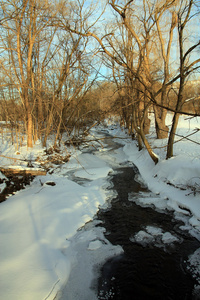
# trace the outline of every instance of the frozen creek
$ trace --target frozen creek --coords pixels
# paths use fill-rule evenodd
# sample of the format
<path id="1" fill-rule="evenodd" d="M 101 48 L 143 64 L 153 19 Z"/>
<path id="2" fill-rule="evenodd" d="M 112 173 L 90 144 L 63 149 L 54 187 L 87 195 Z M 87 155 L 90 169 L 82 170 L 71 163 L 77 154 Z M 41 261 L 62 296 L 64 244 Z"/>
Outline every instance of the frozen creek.
<path id="1" fill-rule="evenodd" d="M 147 299 L 200 299 L 199 284 L 199 274 L 195 273 L 192 263 L 198 263 L 200 243 L 197 239 L 184 230 L 184 224 L 181 218 L 177 219 L 172 212 L 156 210 L 152 207 L 142 206 L 138 201 L 138 197 L 158 197 L 147 190 L 144 185 L 140 183 L 138 169 L 131 163 L 125 161 L 118 164 L 116 160 L 108 159 L 110 153 L 121 146 L 108 137 L 107 144 L 107 153 L 106 158 L 113 170 L 109 176 L 107 189 L 112 191 L 112 196 L 108 200 L 108 204 L 100 209 L 93 221 L 88 223 L 80 229 L 70 242 L 74 245 L 68 251 L 74 251 L 74 261 L 72 261 L 72 271 L 64 289 L 58 293 L 56 299 L 65 300 L 83 300 L 108 299 L 127 300 L 134 299 L 138 300 Z M 72 174 L 72 179 L 82 185 L 88 184 L 88 180 L 81 179 Z M 91 277 L 92 273 L 93 282 L 87 282 Z M 94 155 L 98 155 L 94 150 Z"/>

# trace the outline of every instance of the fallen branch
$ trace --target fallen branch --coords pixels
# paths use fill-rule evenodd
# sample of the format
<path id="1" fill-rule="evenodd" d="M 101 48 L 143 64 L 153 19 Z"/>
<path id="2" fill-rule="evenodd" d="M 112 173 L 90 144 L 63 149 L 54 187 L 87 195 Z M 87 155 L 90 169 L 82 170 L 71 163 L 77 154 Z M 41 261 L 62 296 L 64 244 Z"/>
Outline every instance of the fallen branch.
<path id="1" fill-rule="evenodd" d="M 41 175 L 44 176 L 46 175 L 46 171 L 44 170 L 31 168 L 23 169 L 6 168 L 4 168 L 0 167 L 0 171 L 6 176 L 8 176 L 13 174 L 14 175 L 24 175 L 22 176 L 27 175 L 37 176 Z"/>
<path id="2" fill-rule="evenodd" d="M 19 158 L 17 158 L 9 157 L 4 155 L 0 155 L 0 157 L 2 157 L 16 161 L 16 160 L 25 161 Z"/>

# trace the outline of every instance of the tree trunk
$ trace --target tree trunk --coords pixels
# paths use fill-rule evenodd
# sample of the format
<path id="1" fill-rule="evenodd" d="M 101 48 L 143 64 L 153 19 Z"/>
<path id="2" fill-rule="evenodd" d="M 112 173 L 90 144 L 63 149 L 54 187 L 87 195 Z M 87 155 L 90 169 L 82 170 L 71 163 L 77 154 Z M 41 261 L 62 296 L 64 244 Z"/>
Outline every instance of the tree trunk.
<path id="1" fill-rule="evenodd" d="M 58 138 L 59 138 L 61 129 L 61 125 L 63 121 L 63 108 L 60 114 L 59 119 L 59 120 L 57 128 L 56 136 L 54 142 L 54 147 L 56 147 Z"/>
<path id="2" fill-rule="evenodd" d="M 48 118 L 46 128 L 44 135 L 43 143 L 43 147 L 46 147 L 47 138 L 48 138 L 52 125 L 53 119 L 53 112 L 54 102 L 52 102 L 51 107 Z"/>
<path id="3" fill-rule="evenodd" d="M 148 152 L 151 158 L 154 162 L 156 165 L 158 162 L 158 158 L 156 154 L 153 151 L 145 136 L 143 128 L 144 128 L 145 115 L 145 111 L 142 119 L 137 118 L 138 125 L 136 122 L 136 115 L 137 115 L 135 110 L 134 109 L 133 116 L 133 120 L 135 123 L 135 128 L 137 135 L 139 150 L 142 150 L 144 143 L 144 145 Z"/>
<path id="4" fill-rule="evenodd" d="M 168 159 L 172 157 L 173 155 L 173 147 L 175 136 L 176 130 L 178 125 L 179 115 L 178 113 L 175 113 L 173 118 L 172 125 L 169 136 L 168 144 L 167 149 L 167 154 L 166 159 Z"/>
<path id="5" fill-rule="evenodd" d="M 33 145 L 33 141 L 32 143 L 33 135 L 32 137 L 33 129 L 33 123 L 31 110 L 29 105 L 28 107 L 27 116 L 27 147 L 31 147 L 32 149 Z"/>
<path id="6" fill-rule="evenodd" d="M 38 138 L 40 138 L 41 140 L 42 136 L 42 131 L 44 127 L 44 123 L 43 108 L 42 99 L 39 94 L 39 97 L 37 99 L 37 118 L 38 134 Z"/>
<path id="7" fill-rule="evenodd" d="M 144 134 L 143 130 L 140 130 L 140 135 L 143 142 L 150 156 L 156 165 L 158 162 L 158 158 L 157 156 L 153 151 L 149 143 L 146 138 L 145 134 Z"/>
<path id="8" fill-rule="evenodd" d="M 163 110 L 161 115 L 160 112 L 160 108 L 156 106 L 154 106 L 155 121 L 155 125 L 157 137 L 159 139 L 163 139 L 168 137 L 168 133 L 169 129 L 167 125 L 166 127 L 165 121 L 167 113 L 167 110 Z"/>
<path id="9" fill-rule="evenodd" d="M 143 148 L 143 144 L 142 142 L 141 135 L 140 134 L 137 134 L 138 148 L 140 152 Z"/>
<path id="10" fill-rule="evenodd" d="M 145 113 L 145 118 L 143 128 L 145 136 L 147 134 L 149 134 L 150 126 L 151 121 L 150 120 L 148 117 L 148 115 L 149 114 Z"/>
<path id="11" fill-rule="evenodd" d="M 183 97 L 183 93 L 186 76 L 187 76 L 185 70 L 185 62 L 187 57 L 186 53 L 191 53 L 188 51 L 194 48 L 192 46 L 184 55 L 184 47 L 183 43 L 184 37 L 184 29 L 190 17 L 190 14 L 193 3 L 193 0 L 190 0 L 189 3 L 187 10 L 187 13 L 184 20 L 181 19 L 181 15 L 177 16 L 179 17 L 178 22 L 178 31 L 179 43 L 180 63 L 180 84 L 178 93 L 178 97 L 176 107 L 176 111 L 173 118 L 171 130 L 169 136 L 168 142 L 166 159 L 172 158 L 173 154 L 173 147 L 175 136 L 176 131 L 178 123 L 180 112 L 184 103 Z"/>

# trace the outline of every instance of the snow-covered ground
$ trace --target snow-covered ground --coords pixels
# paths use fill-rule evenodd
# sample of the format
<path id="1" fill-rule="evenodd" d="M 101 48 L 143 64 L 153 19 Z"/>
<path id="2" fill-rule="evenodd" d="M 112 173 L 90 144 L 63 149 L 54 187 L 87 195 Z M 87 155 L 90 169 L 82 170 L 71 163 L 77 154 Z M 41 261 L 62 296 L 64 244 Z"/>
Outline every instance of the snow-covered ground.
<path id="1" fill-rule="evenodd" d="M 174 145 L 174 157 L 165 161 L 165 150 L 166 140 L 157 141 L 153 133 L 148 137 L 156 153 L 160 159 L 158 164 L 154 165 L 145 150 L 138 152 L 136 142 L 129 139 L 121 139 L 126 137 L 126 132 L 121 130 L 118 126 L 108 123 L 106 130 L 112 135 L 118 137 L 123 146 L 112 153 L 93 141 L 97 152 L 86 153 L 84 149 L 75 151 L 71 149 L 71 157 L 70 161 L 55 169 L 52 174 L 36 177 L 31 185 L 11 196 L 4 202 L 0 204 L 0 268 L 1 272 L 0 287 L 0 298 L 6 300 L 54 299 L 57 293 L 68 281 L 72 300 L 79 299 L 81 294 L 83 299 L 95 299 L 94 292 L 85 288 L 90 286 L 94 275 L 94 270 L 99 271 L 97 266 L 110 257 L 123 251 L 120 246 L 112 246 L 102 233 L 104 228 L 100 227 L 94 231 L 92 227 L 81 233 L 78 229 L 92 219 L 100 206 L 105 206 L 107 201 L 112 195 L 112 191 L 105 188 L 109 185 L 106 177 L 112 170 L 112 165 L 129 160 L 137 166 L 141 174 L 140 178 L 157 197 L 145 197 L 141 194 L 138 200 L 143 205 L 153 205 L 160 209 L 166 209 L 175 210 L 179 218 L 186 218 L 185 227 L 200 240 L 200 154 L 199 150 L 200 136 L 199 132 L 190 137 L 196 144 L 184 139 Z M 41 156 L 44 152 L 39 142 L 32 150 L 27 151 L 26 147 L 22 147 L 18 150 L 5 139 L 1 146 L 1 155 L 31 160 L 33 162 L 37 156 Z M 143 241 L 143 237 L 151 241 L 160 235 L 164 244 L 176 241 L 169 233 L 164 233 L 155 228 L 147 227 L 146 231 L 140 232 L 133 239 L 137 241 Z M 200 119 L 185 120 L 185 117 L 180 118 L 178 135 L 189 135 L 196 127 L 200 129 Z M 188 259 L 195 270 L 198 277 L 200 273 L 199 260 L 199 251 L 196 251 L 193 256 Z M 0 156 L 0 166 L 15 165 L 16 161 Z M 70 285 L 73 275 L 79 284 L 74 291 L 73 281 Z M 93 129 L 92 134 L 99 136 L 96 129 L 101 130 L 101 126 Z M 25 161 L 20 161 L 21 168 L 25 166 Z M 83 296 L 83 287 L 87 290 Z M 52 181 L 56 185 L 48 185 Z M 3 191 L 4 182 L 0 187 Z M 132 194 L 129 201 L 133 201 Z M 167 120 L 170 124 L 170 115 Z M 78 177 L 79 181 L 73 181 Z M 87 270 L 83 268 L 87 264 Z M 182 138 L 177 136 L 177 140 Z"/>

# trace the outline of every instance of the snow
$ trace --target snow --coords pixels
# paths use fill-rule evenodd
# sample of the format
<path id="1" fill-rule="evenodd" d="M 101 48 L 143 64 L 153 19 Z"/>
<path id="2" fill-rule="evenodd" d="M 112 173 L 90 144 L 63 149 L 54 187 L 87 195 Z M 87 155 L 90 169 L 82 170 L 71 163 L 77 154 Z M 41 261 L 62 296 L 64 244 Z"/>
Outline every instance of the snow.
<path id="1" fill-rule="evenodd" d="M 199 267 L 200 257 L 200 249 L 198 249 L 191 255 L 190 255 L 188 260 L 189 264 L 187 267 L 189 269 L 193 269 L 193 272 L 194 276 L 197 280 L 200 285 L 200 269 L 197 267 Z"/>
<path id="2" fill-rule="evenodd" d="M 179 241 L 177 237 L 173 236 L 170 232 L 165 232 L 162 236 L 162 240 L 164 244 L 169 244 L 174 242 L 178 242 Z"/>
<path id="3" fill-rule="evenodd" d="M 64 282 L 69 275 L 70 268 L 70 259 L 66 259 L 61 250 L 67 246 L 66 240 L 75 234 L 76 230 L 91 219 L 98 208 L 99 204 L 104 203 L 105 199 L 105 195 L 101 190 L 94 186 L 87 188 L 82 187 L 75 183 L 64 178 L 54 178 L 56 185 L 52 187 L 47 185 L 39 186 L 38 179 L 28 188 L 24 191 L 18 193 L 5 202 L 1 204 L 1 216 L 0 220 L 1 226 L 0 235 L 1 245 L 0 249 L 1 267 L 1 274 L 4 274 L 1 281 L 5 289 L 5 295 L 4 299 L 12 299 L 14 294 L 16 299 L 27 299 L 27 290 L 30 299 L 44 299 L 55 283 L 60 287 L 58 280 Z M 14 282 L 11 290 L 9 282 Z M 51 175 L 49 179 L 52 181 Z"/>
<path id="4" fill-rule="evenodd" d="M 138 232 L 134 237 L 133 239 L 131 236 L 130 240 L 133 242 L 139 243 L 140 244 L 144 246 L 145 246 L 149 243 L 153 242 L 154 241 L 154 237 L 146 232 L 142 230 Z"/>
<path id="5" fill-rule="evenodd" d="M 99 240 L 94 241 L 90 242 L 88 249 L 90 250 L 94 250 L 98 249 L 102 246 L 102 242 Z"/>
<path id="6" fill-rule="evenodd" d="M 71 258 L 67 259 L 62 252 L 65 248 L 69 246 L 66 240 L 75 234 L 77 229 L 90 220 L 96 212 L 99 205 L 104 203 L 106 199 L 105 192 L 98 186 L 103 186 L 103 180 L 98 179 L 102 177 L 102 173 L 94 168 L 97 185 L 92 185 L 89 187 L 84 187 L 62 176 L 48 175 L 44 177 L 37 177 L 31 186 L 9 198 L 6 202 L 1 203 L 0 220 L 0 235 L 1 245 L 0 249 L 1 281 L 1 294 L 4 299 L 27 299 L 27 294 L 29 299 L 44 299 L 54 286 L 54 294 L 68 278 L 70 270 Z M 51 186 L 44 183 L 49 182 L 55 182 L 56 186 Z M 103 171 L 106 177 L 105 166 Z M 12 289 L 9 283 L 12 282 Z M 40 181 L 44 184 L 41 186 Z"/>
<path id="7" fill-rule="evenodd" d="M 95 147 L 100 151 L 86 153 L 84 149 L 75 151 L 66 149 L 72 153 L 70 161 L 54 169 L 54 173 L 36 177 L 31 185 L 11 196 L 4 202 L 0 204 L 0 258 L 1 278 L 0 283 L 1 299 L 10 300 L 55 299 L 67 282 L 67 290 L 68 300 L 83 299 L 95 299 L 94 291 L 89 288 L 101 264 L 109 257 L 122 253 L 121 247 L 111 245 L 104 235 L 104 227 L 89 227 L 87 231 L 79 230 L 86 222 L 90 222 L 100 206 L 107 207 L 109 199 L 113 196 L 113 191 L 107 188 L 109 184 L 107 180 L 107 174 L 114 171 L 112 166 L 128 160 L 136 165 L 140 173 L 137 180 L 146 185 L 151 192 L 144 194 L 140 193 L 137 201 L 131 193 L 128 200 L 137 202 L 145 206 L 153 205 L 156 209 L 163 210 L 167 209 L 175 211 L 178 219 L 187 217 L 185 227 L 200 240 L 200 156 L 199 152 L 200 132 L 190 137 L 196 144 L 184 139 L 174 144 L 174 157 L 165 161 L 165 150 L 166 140 L 157 141 L 153 132 L 147 137 L 160 161 L 155 165 L 148 155 L 146 149 L 138 152 L 136 141 L 127 138 L 127 134 L 116 125 L 109 124 L 104 131 L 108 132 L 113 136 L 117 136 L 116 141 L 124 145 L 113 152 L 106 148 L 102 149 L 95 143 Z M 20 168 L 26 167 L 25 158 L 33 162 L 37 157 L 42 155 L 44 150 L 38 141 L 34 149 L 27 149 L 25 145 L 19 149 L 4 139 L 1 145 L 1 154 L 8 157 L 16 158 L 16 161 L 0 156 L 1 166 L 15 166 L 17 161 Z M 149 245 L 154 242 L 160 247 L 179 242 L 177 237 L 168 232 L 164 232 L 158 227 L 148 226 L 131 237 L 132 241 Z M 178 131 L 179 135 L 187 135 L 200 126 L 200 118 L 189 120 L 181 116 Z M 199 257 L 199 250 L 194 255 L 188 258 L 197 275 L 200 274 Z M 93 135 L 100 136 L 100 128 L 93 128 Z M 75 288 L 73 282 L 74 277 L 79 284 Z M 1 191 L 5 188 L 4 182 L 0 186 Z M 171 123 L 171 116 L 168 116 L 168 122 Z M 51 181 L 56 185 L 47 185 Z M 82 298 L 83 288 L 85 294 Z M 39 167 L 36 162 L 34 167 Z M 84 269 L 84 275 L 80 271 Z M 177 136 L 177 140 L 182 138 Z M 5 177 L 1 173 L 1 178 Z"/>
<path id="8" fill-rule="evenodd" d="M 151 201 L 155 206 L 160 205 L 164 208 L 175 210 L 187 214 L 189 210 L 191 214 L 191 225 L 194 225 L 200 231 L 200 165 L 199 144 L 186 141 L 182 141 L 174 144 L 174 155 L 171 159 L 165 160 L 165 154 L 166 156 L 165 148 L 157 148 L 167 144 L 167 140 L 154 140 L 151 135 L 149 139 L 154 151 L 159 157 L 159 161 L 157 165 L 155 165 L 145 150 L 138 152 L 135 140 L 125 144 L 123 149 L 129 160 L 133 162 L 138 168 L 144 182 L 150 190 L 162 199 L 162 203 L 160 203 L 159 199 L 151 198 L 146 200 L 150 203 Z M 200 124 L 200 118 L 196 118 L 191 120 L 181 117 L 179 124 L 178 132 L 183 135 L 186 135 L 195 128 L 199 128 Z M 196 142 L 200 142 L 200 132 L 198 132 L 191 138 Z M 167 201 L 163 201 L 163 199 L 167 199 Z M 170 120 L 170 115 L 168 120 Z"/>
<path id="9" fill-rule="evenodd" d="M 88 224 L 86 232 L 84 229 L 77 232 L 71 241 L 71 247 L 69 247 L 64 251 L 65 255 L 70 257 L 71 263 L 72 264 L 71 269 L 70 276 L 66 286 L 63 290 L 58 293 L 56 299 L 65 299 L 69 300 L 90 299 L 97 299 L 94 288 L 95 288 L 95 283 L 92 279 L 95 277 L 93 273 L 98 274 L 101 265 L 109 258 L 114 256 L 119 255 L 123 252 L 122 248 L 119 246 L 113 246 L 104 236 L 104 228 L 101 227 L 93 228 L 93 224 Z"/>
<path id="10" fill-rule="evenodd" d="M 166 251 L 166 249 L 165 245 L 173 245 L 173 243 L 180 242 L 180 241 L 177 237 L 173 235 L 169 232 L 163 232 L 161 228 L 152 226 L 146 226 L 145 230 L 141 230 L 132 237 L 130 237 L 130 241 L 133 242 L 140 244 L 145 247 L 152 244 L 157 247 L 162 248 Z"/>

